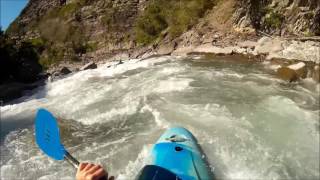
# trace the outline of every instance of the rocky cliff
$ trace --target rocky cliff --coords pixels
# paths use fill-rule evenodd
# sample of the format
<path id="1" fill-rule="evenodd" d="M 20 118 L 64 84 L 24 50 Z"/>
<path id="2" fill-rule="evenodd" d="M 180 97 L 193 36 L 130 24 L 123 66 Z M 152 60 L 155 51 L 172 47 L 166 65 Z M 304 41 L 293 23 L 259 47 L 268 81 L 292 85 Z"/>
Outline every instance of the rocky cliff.
<path id="1" fill-rule="evenodd" d="M 255 29 L 264 31 L 272 34 L 275 33 L 281 35 L 306 35 L 304 36 L 313 35 L 320 35 L 320 23 L 319 19 L 320 7 L 320 1 L 316 0 L 258 0 L 260 1 L 252 0 L 241 0 L 237 2 L 239 7 L 235 12 L 234 16 L 235 18 L 235 22 L 238 27 L 246 27 L 250 26 Z"/>
<path id="2" fill-rule="evenodd" d="M 105 0 L 94 1 L 88 0 L 30 0 L 30 2 L 17 19 L 12 23 L 7 32 L 12 38 L 27 40 L 44 47 L 42 54 L 41 64 L 48 65 L 67 59 L 77 61 L 82 60 L 81 55 L 89 53 L 103 48 L 103 52 L 107 54 L 124 49 L 131 49 L 134 45 L 132 40 L 132 29 L 139 10 L 145 2 L 136 0 L 117 0 L 119 1 Z"/>
<path id="3" fill-rule="evenodd" d="M 314 36 L 320 34 L 320 0 L 206 0 L 182 0 L 178 1 L 172 0 L 82 0 L 31 0 L 19 17 L 12 23 L 7 32 L 12 38 L 26 40 L 44 48 L 41 54 L 41 63 L 46 66 L 64 61 L 85 61 L 89 59 L 104 59 L 120 52 L 129 52 L 138 47 L 162 46 L 161 44 L 173 48 L 179 45 L 198 44 L 223 37 L 223 41 L 217 43 L 233 43 L 235 38 L 242 38 L 255 37 L 259 32 L 286 37 L 299 36 Z"/>

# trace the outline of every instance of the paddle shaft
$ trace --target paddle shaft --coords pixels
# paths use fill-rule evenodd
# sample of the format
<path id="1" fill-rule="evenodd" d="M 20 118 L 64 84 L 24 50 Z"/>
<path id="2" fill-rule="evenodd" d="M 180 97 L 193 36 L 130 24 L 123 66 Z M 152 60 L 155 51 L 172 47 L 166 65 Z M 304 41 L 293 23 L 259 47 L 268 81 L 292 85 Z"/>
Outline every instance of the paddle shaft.
<path id="1" fill-rule="evenodd" d="M 78 160 L 73 157 L 67 150 L 65 154 L 65 159 L 73 166 L 77 169 L 78 169 L 79 165 L 80 164 Z"/>

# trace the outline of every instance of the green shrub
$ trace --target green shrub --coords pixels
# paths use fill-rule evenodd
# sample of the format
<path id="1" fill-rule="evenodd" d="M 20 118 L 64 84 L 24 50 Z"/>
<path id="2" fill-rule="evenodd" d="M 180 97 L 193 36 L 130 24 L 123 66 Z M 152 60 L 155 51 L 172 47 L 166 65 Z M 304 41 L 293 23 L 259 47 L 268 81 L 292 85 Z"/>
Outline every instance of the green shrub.
<path id="1" fill-rule="evenodd" d="M 39 54 L 40 53 L 45 49 L 45 41 L 41 38 L 40 37 L 38 38 L 31 39 L 27 42 L 31 43 L 31 45 L 35 47 Z"/>
<path id="2" fill-rule="evenodd" d="M 61 17 L 71 16 L 69 15 L 73 13 L 79 8 L 79 4 L 74 2 L 75 3 L 70 3 L 66 5 L 62 6 L 63 7 L 59 10 L 58 15 Z"/>
<path id="3" fill-rule="evenodd" d="M 39 26 L 39 30 L 41 37 L 42 38 L 46 41 L 53 43 L 63 43 L 67 41 L 68 39 L 69 33 L 71 26 L 71 25 L 58 18 L 54 18 L 56 19 L 47 19 L 42 21 Z"/>
<path id="4" fill-rule="evenodd" d="M 125 6 L 117 7 L 109 7 L 105 9 L 105 12 L 101 19 L 102 24 L 105 26 L 108 31 L 126 32 L 127 31 L 122 28 L 124 24 L 126 24 L 128 18 L 125 12 L 130 10 L 128 5 L 123 5 Z"/>
<path id="5" fill-rule="evenodd" d="M 114 9 L 111 9 L 101 18 L 102 24 L 106 26 L 110 29 L 110 27 L 115 23 L 115 19 L 114 15 L 115 17 L 114 12 L 115 14 Z"/>
<path id="6" fill-rule="evenodd" d="M 159 4 L 152 4 L 145 10 L 145 14 L 142 16 L 138 18 L 136 25 L 136 38 L 137 42 L 143 44 L 147 44 L 151 42 L 156 39 L 161 32 L 162 31 L 168 27 L 168 25 L 166 21 L 166 19 Z"/>
<path id="7" fill-rule="evenodd" d="M 267 14 L 265 19 L 265 23 L 268 28 L 276 29 L 281 28 L 281 26 L 283 22 L 284 18 L 282 14 L 275 12 L 271 11 L 273 12 L 271 12 Z"/>
<path id="8" fill-rule="evenodd" d="M 199 18 L 203 16 L 206 11 L 213 6 L 215 0 L 154 0 L 150 1 L 148 5 L 144 11 L 139 17 L 136 24 L 135 28 L 136 36 L 136 41 L 140 44 L 146 44 L 150 43 L 159 38 L 162 31 L 168 28 L 169 34 L 172 37 L 176 37 L 180 35 L 191 27 L 197 22 Z"/>
<path id="9" fill-rule="evenodd" d="M 90 42 L 86 44 L 86 52 L 91 52 L 97 50 L 98 44 L 97 42 Z"/>
<path id="10" fill-rule="evenodd" d="M 54 64 L 53 63 L 50 58 L 43 56 L 45 57 L 40 57 L 39 62 L 44 69 L 48 69 L 50 66 L 50 65 Z"/>
<path id="11" fill-rule="evenodd" d="M 87 48 L 87 44 L 88 38 L 84 36 L 82 32 L 81 31 L 81 27 L 75 26 L 71 26 L 68 33 L 67 40 L 69 42 L 71 42 L 71 47 L 74 53 L 77 54 L 82 54 L 86 53 Z"/>
<path id="12" fill-rule="evenodd" d="M 48 48 L 42 55 L 39 60 L 39 62 L 45 69 L 49 67 L 54 64 L 57 64 L 64 59 L 64 55 L 65 55 L 66 48 L 62 46 L 52 46 Z"/>
<path id="13" fill-rule="evenodd" d="M 303 32 L 303 35 L 307 37 L 310 37 L 315 36 L 315 33 L 314 33 L 309 30 L 307 30 Z"/>

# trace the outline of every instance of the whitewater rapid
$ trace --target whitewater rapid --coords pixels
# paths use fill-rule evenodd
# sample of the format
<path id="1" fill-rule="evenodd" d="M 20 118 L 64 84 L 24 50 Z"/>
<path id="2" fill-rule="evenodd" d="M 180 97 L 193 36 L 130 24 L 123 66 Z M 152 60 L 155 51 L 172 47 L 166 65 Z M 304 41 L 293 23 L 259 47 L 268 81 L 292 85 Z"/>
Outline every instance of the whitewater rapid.
<path id="1" fill-rule="evenodd" d="M 308 80 L 294 84 L 289 84 L 275 78 L 265 64 L 233 61 L 221 58 L 209 59 L 202 57 L 180 57 L 164 56 L 145 60 L 133 59 L 119 65 L 111 62 L 101 66 L 97 69 L 78 72 L 40 87 L 30 96 L 21 98 L 16 104 L 1 106 L 1 179 L 74 179 L 75 171 L 68 163 L 51 160 L 38 149 L 34 141 L 33 123 L 37 108 L 47 108 L 59 119 L 63 141 L 67 149 L 81 161 L 100 163 L 113 175 L 120 179 L 134 179 L 141 168 L 148 163 L 152 145 L 166 128 L 173 126 L 183 126 L 189 129 L 197 138 L 206 155 L 215 174 L 218 179 L 319 179 L 319 112 L 319 86 Z"/>

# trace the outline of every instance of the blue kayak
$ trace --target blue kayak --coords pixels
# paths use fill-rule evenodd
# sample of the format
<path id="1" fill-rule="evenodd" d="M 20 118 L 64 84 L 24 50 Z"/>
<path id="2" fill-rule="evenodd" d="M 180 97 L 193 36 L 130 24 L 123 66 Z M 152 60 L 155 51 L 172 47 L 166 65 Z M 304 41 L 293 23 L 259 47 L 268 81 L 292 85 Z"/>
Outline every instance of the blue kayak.
<path id="1" fill-rule="evenodd" d="M 176 128 L 171 128 L 164 132 L 154 146 L 152 152 L 152 163 L 144 167 L 139 174 L 137 179 L 142 180 L 158 180 L 162 179 L 167 180 L 208 180 L 213 179 L 213 176 L 201 150 L 195 138 L 189 131 L 184 128 L 178 127 L 174 127 Z"/>

